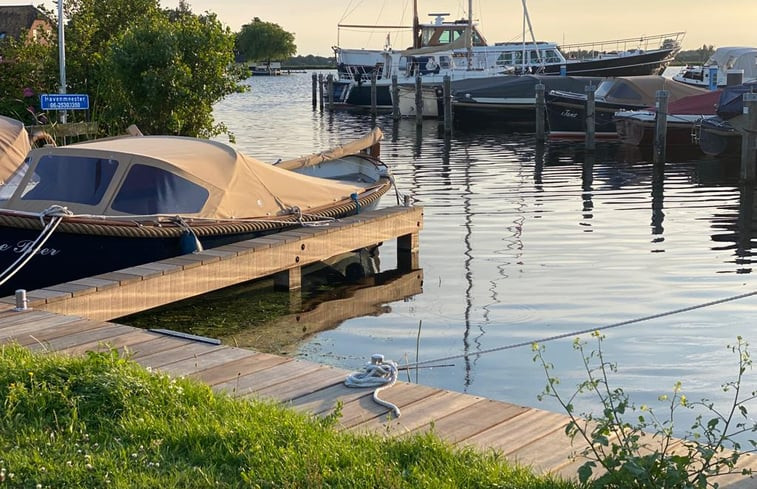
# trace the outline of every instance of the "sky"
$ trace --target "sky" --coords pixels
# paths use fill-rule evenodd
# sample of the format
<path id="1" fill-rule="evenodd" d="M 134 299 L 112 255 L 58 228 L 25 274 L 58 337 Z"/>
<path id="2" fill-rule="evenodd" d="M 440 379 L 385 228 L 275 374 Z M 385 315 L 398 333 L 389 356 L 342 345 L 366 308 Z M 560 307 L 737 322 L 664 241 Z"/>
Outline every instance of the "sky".
<path id="1" fill-rule="evenodd" d="M 686 31 L 682 49 L 696 49 L 705 44 L 716 46 L 757 46 L 757 0 L 532 0 L 527 4 L 535 35 L 538 40 L 553 41 L 561 44 L 596 41 Z M 410 25 L 412 20 L 412 0 L 329 0 L 322 2 L 311 0 L 188 0 L 194 13 L 215 12 L 221 21 L 235 31 L 255 17 L 278 24 L 285 30 L 294 33 L 298 54 L 333 55 L 332 46 L 338 45 L 349 48 L 382 48 L 389 33 L 393 48 L 406 48 L 410 43 L 407 31 L 336 29 L 339 23 L 371 25 Z M 473 16 L 489 43 L 520 40 L 522 36 L 523 20 L 521 1 L 515 0 L 473 0 Z M 450 13 L 449 19 L 467 17 L 468 0 L 418 0 L 420 22 L 430 21 L 429 13 Z M 0 5 L 38 4 L 43 0 L 0 0 Z M 160 0 L 164 7 L 175 7 L 179 0 Z M 54 9 L 52 1 L 47 0 L 45 4 Z"/>

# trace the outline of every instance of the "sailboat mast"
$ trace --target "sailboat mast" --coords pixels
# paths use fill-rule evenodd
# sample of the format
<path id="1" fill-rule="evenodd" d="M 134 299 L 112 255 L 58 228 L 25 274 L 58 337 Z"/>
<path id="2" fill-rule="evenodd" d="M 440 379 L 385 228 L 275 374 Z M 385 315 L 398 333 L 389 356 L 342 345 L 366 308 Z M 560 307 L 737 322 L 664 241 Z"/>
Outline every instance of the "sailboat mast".
<path id="1" fill-rule="evenodd" d="M 472 4 L 472 0 L 468 0 L 468 21 L 467 38 L 466 42 L 467 46 L 467 69 L 470 70 L 472 69 L 472 56 L 473 34 L 473 25 Z"/>
<path id="2" fill-rule="evenodd" d="M 526 3 L 526 0 L 522 0 L 523 9 L 524 15 L 524 23 L 523 46 L 524 51 L 523 53 L 524 59 L 523 61 L 525 66 L 525 25 L 527 22 L 529 32 L 531 36 L 531 39 L 535 48 L 539 61 L 542 61 L 541 57 L 541 53 L 538 49 L 538 46 L 535 38 Z"/>
<path id="3" fill-rule="evenodd" d="M 421 47 L 421 35 L 418 15 L 417 0 L 413 0 L 413 48 L 417 49 Z"/>

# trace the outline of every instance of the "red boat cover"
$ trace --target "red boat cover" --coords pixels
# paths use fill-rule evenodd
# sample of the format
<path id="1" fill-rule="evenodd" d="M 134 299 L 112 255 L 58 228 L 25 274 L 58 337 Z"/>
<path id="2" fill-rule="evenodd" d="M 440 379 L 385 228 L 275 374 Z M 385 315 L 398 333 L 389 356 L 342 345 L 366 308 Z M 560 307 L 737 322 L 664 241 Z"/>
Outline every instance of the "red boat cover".
<path id="1" fill-rule="evenodd" d="M 701 94 L 693 95 L 681 98 L 668 104 L 668 114 L 691 115 L 715 115 L 722 90 L 714 90 Z M 651 111 L 656 111 L 656 108 L 651 108 Z"/>

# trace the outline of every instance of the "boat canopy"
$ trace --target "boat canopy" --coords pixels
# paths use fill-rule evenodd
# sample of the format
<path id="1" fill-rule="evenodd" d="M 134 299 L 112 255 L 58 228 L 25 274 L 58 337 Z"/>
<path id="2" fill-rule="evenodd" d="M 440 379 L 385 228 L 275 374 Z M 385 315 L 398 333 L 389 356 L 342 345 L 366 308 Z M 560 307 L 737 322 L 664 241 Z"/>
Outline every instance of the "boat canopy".
<path id="1" fill-rule="evenodd" d="M 718 66 L 721 70 L 739 69 L 743 69 L 746 77 L 750 74 L 757 72 L 757 66 L 754 64 L 757 59 L 757 48 L 751 47 L 721 47 L 716 50 L 705 63 L 704 66 Z"/>
<path id="2" fill-rule="evenodd" d="M 220 142 L 208 140 L 174 136 L 141 136 L 99 140 L 60 147 L 46 147 L 30 152 L 29 171 L 22 169 L 12 177 L 19 189 L 11 196 L 0 193 L 0 206 L 19 211 L 39 212 L 55 204 L 61 205 L 78 214 L 111 215 L 145 215 L 164 214 L 219 219 L 265 217 L 290 213 L 295 206 L 304 213 L 351 197 L 353 193 L 365 191 L 365 186 L 352 182 L 342 182 L 298 174 L 249 157 Z"/>
<path id="3" fill-rule="evenodd" d="M 4 116 L 0 116 L 0 184 L 4 182 L 21 164 L 31 149 L 29 136 L 22 122 Z"/>
<path id="4" fill-rule="evenodd" d="M 602 82 L 597 89 L 595 96 L 611 103 L 638 105 L 650 105 L 654 103 L 657 91 L 664 90 L 668 91 L 668 101 L 672 102 L 684 97 L 704 93 L 706 89 L 677 82 L 665 77 L 656 75 L 648 75 L 646 76 L 622 77 L 613 78 Z"/>
<path id="5" fill-rule="evenodd" d="M 276 167 L 289 170 L 293 170 L 317 165 L 324 162 L 359 153 L 366 150 L 371 150 L 374 156 L 378 156 L 377 151 L 373 150 L 379 143 L 383 137 L 383 132 L 378 128 L 374 128 L 372 131 L 362 138 L 340 146 L 322 152 L 304 156 L 294 159 L 276 163 Z"/>
<path id="6" fill-rule="evenodd" d="M 717 113 L 721 118 L 726 120 L 731 119 L 742 114 L 744 109 L 743 100 L 743 93 L 757 92 L 757 82 L 752 82 L 743 84 L 725 87 L 722 90 L 718 103 Z"/>

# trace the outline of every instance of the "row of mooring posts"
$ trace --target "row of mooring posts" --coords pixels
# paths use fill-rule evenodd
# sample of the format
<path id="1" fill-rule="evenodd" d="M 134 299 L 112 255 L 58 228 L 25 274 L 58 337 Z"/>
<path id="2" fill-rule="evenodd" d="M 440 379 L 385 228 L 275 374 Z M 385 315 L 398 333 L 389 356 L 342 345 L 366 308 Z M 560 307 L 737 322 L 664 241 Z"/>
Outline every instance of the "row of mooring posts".
<path id="1" fill-rule="evenodd" d="M 313 109 L 333 111 L 335 107 L 334 100 L 334 78 L 332 74 L 327 75 L 312 73 L 312 101 Z M 443 77 L 442 88 L 442 104 L 445 132 L 451 132 L 453 113 L 452 109 L 451 78 L 447 74 Z M 414 107 L 416 124 L 421 126 L 424 115 L 424 104 L 422 79 L 419 74 L 415 79 L 415 102 Z M 400 93 L 397 75 L 393 75 L 391 80 L 392 118 L 398 121 L 401 117 L 401 112 L 399 107 Z M 378 115 L 378 101 L 377 73 L 373 72 L 371 77 L 370 84 L 370 114 Z"/>

